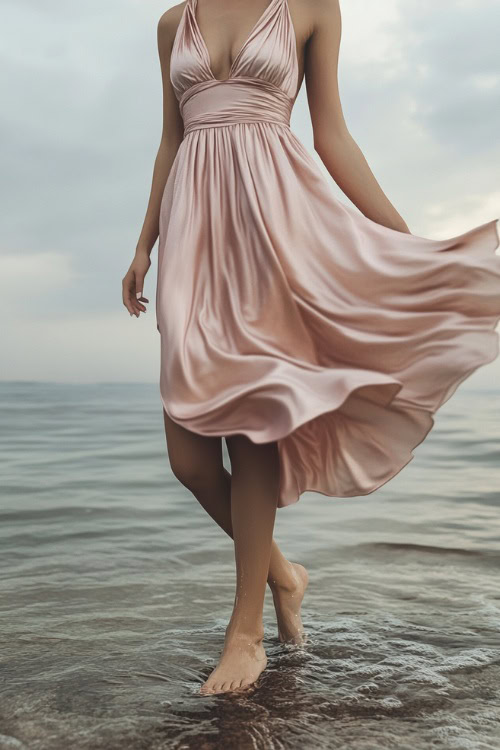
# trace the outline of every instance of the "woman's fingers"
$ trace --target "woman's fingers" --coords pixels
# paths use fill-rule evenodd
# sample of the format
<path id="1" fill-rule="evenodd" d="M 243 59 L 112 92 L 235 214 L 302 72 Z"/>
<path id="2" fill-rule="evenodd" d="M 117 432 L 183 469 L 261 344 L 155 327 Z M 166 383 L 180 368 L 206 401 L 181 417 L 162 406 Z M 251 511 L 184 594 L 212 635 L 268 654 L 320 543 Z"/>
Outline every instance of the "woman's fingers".
<path id="1" fill-rule="evenodd" d="M 131 272 L 129 271 L 125 276 L 122 281 L 122 300 L 124 305 L 127 309 L 131 316 L 135 313 L 134 309 L 132 305 L 131 290 Z"/>
<path id="2" fill-rule="evenodd" d="M 150 264 L 149 258 L 145 260 L 141 257 L 141 262 L 137 263 L 134 269 L 134 300 L 135 308 L 140 312 L 146 312 L 146 308 L 143 302 L 147 302 L 149 301 L 143 294 L 144 279 Z"/>
<path id="3" fill-rule="evenodd" d="M 143 301 L 148 302 L 149 300 L 142 296 L 142 292 L 136 292 L 135 306 L 139 311 L 146 312 L 147 309 L 144 304 L 142 304 Z"/>
<path id="4" fill-rule="evenodd" d="M 147 298 L 143 296 L 142 292 L 142 285 L 137 278 L 136 274 L 135 286 L 135 290 L 139 287 L 141 291 L 136 291 L 135 292 L 135 297 L 134 302 L 135 306 L 138 311 L 146 312 L 147 308 L 141 303 L 150 301 Z"/>
<path id="5" fill-rule="evenodd" d="M 143 296 L 143 292 L 144 276 L 142 276 L 136 272 L 135 277 L 135 303 L 141 312 L 146 312 L 146 307 L 140 303 L 145 302 L 150 302 L 147 298 Z"/>
<path id="6" fill-rule="evenodd" d="M 150 302 L 143 294 L 143 289 L 145 276 L 151 264 L 151 262 L 148 254 L 141 253 L 136 256 L 123 280 L 122 289 L 123 302 L 130 314 L 139 317 L 141 311 L 145 313 L 147 309 L 144 303 Z"/>
<path id="7" fill-rule="evenodd" d="M 141 311 L 145 312 L 146 308 L 140 304 L 136 296 L 136 282 L 134 273 L 131 269 L 123 279 L 122 288 L 122 295 L 123 303 L 132 317 L 133 314 L 138 318 Z M 141 297 L 142 293 L 139 293 L 139 297 Z"/>

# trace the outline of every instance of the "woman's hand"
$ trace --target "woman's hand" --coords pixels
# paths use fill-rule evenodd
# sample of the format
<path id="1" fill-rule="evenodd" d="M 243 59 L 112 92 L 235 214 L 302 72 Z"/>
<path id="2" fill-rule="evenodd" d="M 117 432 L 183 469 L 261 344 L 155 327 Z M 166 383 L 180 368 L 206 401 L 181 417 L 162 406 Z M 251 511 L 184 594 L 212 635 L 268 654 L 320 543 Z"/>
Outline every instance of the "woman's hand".
<path id="1" fill-rule="evenodd" d="M 144 251 L 137 251 L 135 256 L 122 282 L 122 295 L 123 303 L 131 315 L 135 315 L 139 318 L 140 312 L 146 312 L 146 308 L 143 302 L 149 302 L 148 299 L 142 296 L 145 276 L 151 265 L 151 261 L 148 253 Z"/>

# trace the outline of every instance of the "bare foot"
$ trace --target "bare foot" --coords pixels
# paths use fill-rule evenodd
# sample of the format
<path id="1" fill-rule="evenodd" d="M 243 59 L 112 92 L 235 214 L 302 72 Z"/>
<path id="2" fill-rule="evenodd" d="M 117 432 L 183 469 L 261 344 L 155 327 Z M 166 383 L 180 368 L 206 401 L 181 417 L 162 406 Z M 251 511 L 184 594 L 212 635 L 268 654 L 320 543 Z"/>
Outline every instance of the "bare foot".
<path id="1" fill-rule="evenodd" d="M 228 633 L 219 662 L 200 689 L 202 695 L 220 693 L 245 689 L 256 681 L 261 673 L 266 668 L 267 658 L 262 642 L 263 636 L 259 637 Z"/>
<path id="2" fill-rule="evenodd" d="M 301 605 L 308 583 L 309 577 L 305 567 L 297 563 L 289 563 L 292 567 L 290 581 L 286 586 L 273 585 L 271 588 L 277 617 L 279 640 L 285 643 L 301 644 L 305 637 L 301 617 Z"/>

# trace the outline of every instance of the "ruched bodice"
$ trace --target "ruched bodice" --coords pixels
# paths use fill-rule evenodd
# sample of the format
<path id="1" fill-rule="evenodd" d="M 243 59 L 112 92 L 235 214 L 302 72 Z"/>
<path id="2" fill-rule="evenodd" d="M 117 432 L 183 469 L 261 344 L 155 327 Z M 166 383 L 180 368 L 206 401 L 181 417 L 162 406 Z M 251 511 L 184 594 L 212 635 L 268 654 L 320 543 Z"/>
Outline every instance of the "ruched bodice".
<path id="1" fill-rule="evenodd" d="M 293 100 L 273 85 L 258 79 L 245 79 L 233 78 L 224 83 L 205 81 L 188 89 L 182 97 L 181 111 L 184 123 L 184 137 L 193 130 L 206 127 L 223 126 L 231 123 L 272 122 L 289 126 Z"/>
<path id="2" fill-rule="evenodd" d="M 160 392 L 163 406 L 169 417 L 190 431 L 209 437 L 244 434 L 256 443 L 277 441 L 280 459 L 279 507 L 294 503 L 306 489 L 341 498 L 369 494 L 396 475 L 414 456 L 412 451 L 432 429 L 434 414 L 469 374 L 499 355 L 499 339 L 495 328 L 500 318 L 500 262 L 496 219 L 449 239 L 433 240 L 392 230 L 367 218 L 351 205 L 336 198 L 320 168 L 289 126 L 298 80 L 296 40 L 287 0 L 271 0 L 235 57 L 226 80 L 217 80 L 210 67 L 210 55 L 195 18 L 197 0 L 187 0 L 172 47 L 170 76 L 184 124 L 184 136 L 171 167 L 160 206 L 156 307 L 157 328 L 161 336 Z"/>
<path id="3" fill-rule="evenodd" d="M 239 122 L 267 121 L 289 125 L 291 112 L 297 88 L 298 66 L 295 35 L 287 0 L 272 0 L 253 27 L 232 63 L 229 76 L 224 80 L 219 80 L 212 74 L 209 53 L 196 19 L 197 0 L 187 0 L 173 43 L 171 59 L 170 77 L 184 122 L 186 134 L 197 128 Z"/>

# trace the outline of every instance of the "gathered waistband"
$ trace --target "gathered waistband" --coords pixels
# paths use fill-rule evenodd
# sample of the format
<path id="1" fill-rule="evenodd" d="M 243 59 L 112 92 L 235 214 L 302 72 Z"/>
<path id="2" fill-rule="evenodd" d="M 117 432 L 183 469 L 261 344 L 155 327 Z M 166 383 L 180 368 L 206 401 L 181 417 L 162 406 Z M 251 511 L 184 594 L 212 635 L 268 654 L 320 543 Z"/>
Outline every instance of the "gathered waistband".
<path id="1" fill-rule="evenodd" d="M 289 126 L 293 102 L 281 89 L 260 79 L 239 77 L 221 81 L 205 81 L 189 88 L 180 100 L 179 105 L 184 124 L 184 136 L 196 129 L 229 125 L 235 123 L 269 122 Z"/>

